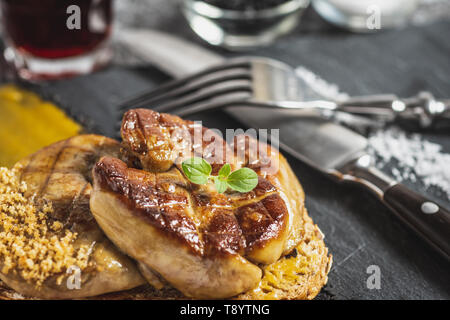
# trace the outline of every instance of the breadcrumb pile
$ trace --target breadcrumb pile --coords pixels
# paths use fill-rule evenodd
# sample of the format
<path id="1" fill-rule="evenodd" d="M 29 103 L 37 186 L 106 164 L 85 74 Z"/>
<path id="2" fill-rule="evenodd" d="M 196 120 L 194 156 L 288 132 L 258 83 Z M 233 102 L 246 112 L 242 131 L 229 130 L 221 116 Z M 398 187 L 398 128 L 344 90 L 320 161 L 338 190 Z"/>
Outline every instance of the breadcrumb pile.
<path id="1" fill-rule="evenodd" d="M 31 199 L 26 198 L 24 194 L 27 189 L 26 184 L 17 179 L 15 171 L 0 166 L 0 272 L 6 275 L 10 272 L 20 275 L 23 279 L 40 287 L 45 280 L 51 276 L 58 275 L 56 284 L 61 284 L 67 269 L 72 266 L 77 266 L 83 271 L 88 265 L 90 251 L 88 246 L 81 246 L 76 250 L 73 244 L 78 235 L 68 230 L 63 230 L 63 224 L 58 221 L 49 222 L 48 216 L 53 212 L 51 203 L 46 203 L 38 208 Z"/>

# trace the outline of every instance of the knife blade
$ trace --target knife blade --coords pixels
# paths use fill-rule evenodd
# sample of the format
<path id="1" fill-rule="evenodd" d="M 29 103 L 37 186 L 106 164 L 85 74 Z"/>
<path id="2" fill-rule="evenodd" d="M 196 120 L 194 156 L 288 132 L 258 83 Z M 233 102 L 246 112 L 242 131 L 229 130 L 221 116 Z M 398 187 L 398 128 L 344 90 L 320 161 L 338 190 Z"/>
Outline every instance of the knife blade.
<path id="1" fill-rule="evenodd" d="M 177 37 L 159 31 L 146 29 L 119 29 L 116 36 L 117 40 L 127 46 L 134 53 L 146 61 L 151 63 L 159 68 L 159 69 L 176 78 L 191 74 L 202 70 L 211 66 L 219 64 L 225 61 L 224 57 Z"/>
<path id="2" fill-rule="evenodd" d="M 254 108 L 242 107 L 225 110 L 250 127 L 255 128 L 280 129 L 279 138 L 279 147 L 300 160 L 336 179 L 357 183 L 369 189 L 379 197 L 395 214 L 438 251 L 450 260 L 450 212 L 422 196 L 417 194 L 381 172 L 373 166 L 373 161 L 366 151 L 368 142 L 366 138 L 342 126 L 333 123 L 314 115 L 309 116 L 295 117 L 287 111 L 267 110 L 263 112 L 254 112 Z M 224 62 L 225 58 L 208 50 L 186 41 L 164 33 L 152 30 L 129 30 L 121 30 L 119 40 L 128 45 L 137 55 L 175 77 L 184 76 Z M 323 98 L 309 88 L 308 84 L 299 79 L 300 89 L 304 91 L 305 98 L 318 99 Z"/>

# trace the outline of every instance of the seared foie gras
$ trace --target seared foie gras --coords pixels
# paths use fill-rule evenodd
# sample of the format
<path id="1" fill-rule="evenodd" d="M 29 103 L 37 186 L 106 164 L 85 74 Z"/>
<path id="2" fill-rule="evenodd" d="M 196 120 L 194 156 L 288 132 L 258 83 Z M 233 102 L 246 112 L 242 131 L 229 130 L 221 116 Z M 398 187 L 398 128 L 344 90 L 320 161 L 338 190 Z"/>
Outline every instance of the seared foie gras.
<path id="1" fill-rule="evenodd" d="M 37 203 L 42 201 L 51 203 L 53 208 L 49 221 L 60 223 L 62 229 L 51 234 L 59 237 L 66 229 L 78 234 L 72 246 L 76 249 L 82 246 L 90 248 L 89 254 L 88 267 L 81 272 L 80 285 L 79 289 L 68 288 L 66 284 L 67 276 L 63 273 L 52 276 L 45 280 L 40 287 L 21 278 L 17 272 L 0 273 L 0 278 L 12 288 L 25 295 L 43 298 L 57 299 L 93 296 L 105 293 L 129 289 L 145 283 L 133 261 L 120 252 L 105 236 L 97 224 L 89 209 L 89 202 L 92 189 L 91 182 L 91 169 L 100 157 L 107 155 L 119 157 L 120 144 L 114 140 L 105 137 L 94 135 L 81 135 L 51 145 L 22 160 L 15 166 L 20 180 L 27 184 L 26 197 L 35 199 Z M 56 281 L 60 276 L 64 276 L 62 281 Z"/>
<path id="2" fill-rule="evenodd" d="M 218 208 L 229 210 L 237 219 L 245 240 L 245 256 L 256 263 L 268 264 L 274 262 L 283 254 L 293 249 L 300 240 L 300 229 L 303 224 L 301 216 L 304 208 L 304 194 L 302 188 L 287 162 L 282 155 L 265 144 L 245 135 L 236 137 L 231 146 L 216 132 L 191 121 L 186 121 L 174 115 L 158 113 L 148 109 L 133 109 L 124 114 L 121 131 L 124 149 L 140 161 L 139 166 L 149 172 L 162 172 L 166 170 L 169 163 L 171 168 L 177 167 L 181 172 L 181 162 L 187 158 L 195 156 L 204 158 L 211 163 L 213 175 L 217 173 L 224 163 L 230 163 L 232 170 L 245 166 L 255 169 L 260 177 L 258 187 L 251 192 L 243 194 L 235 192 L 219 195 L 211 185 L 190 187 L 190 192 L 198 217 L 212 217 Z M 156 158 L 152 151 L 155 145 L 164 147 L 165 153 L 171 155 L 164 164 L 160 164 L 160 154 Z M 193 185 L 186 181 L 186 185 Z"/>
<path id="3" fill-rule="evenodd" d="M 255 141 L 246 141 L 242 151 L 237 138 L 234 146 L 226 143 L 220 136 L 211 134 L 207 128 L 197 128 L 202 135 L 214 136 L 215 148 L 210 149 L 202 143 L 201 148 L 191 140 L 196 134 L 195 124 L 170 115 L 162 114 L 146 109 L 131 110 L 124 115 L 122 134 L 124 150 L 137 160 L 139 169 L 129 168 L 136 162 L 127 164 L 117 159 L 104 156 L 93 169 L 94 189 L 91 199 L 91 209 L 100 226 L 114 243 L 125 252 L 149 268 L 187 296 L 199 298 L 223 298 L 233 296 L 256 287 L 261 279 L 262 274 L 259 264 L 270 264 L 291 251 L 301 240 L 303 231 L 304 193 L 298 181 L 284 158 L 266 145 Z M 213 172 L 217 172 L 224 162 L 231 163 L 233 170 L 242 166 L 253 167 L 260 177 L 257 187 L 249 193 L 227 192 L 219 195 L 211 185 L 197 185 L 189 182 L 180 169 L 180 164 L 183 159 L 195 156 L 217 160 L 217 149 L 226 161 L 212 161 Z M 276 162 L 268 171 L 262 164 L 262 159 L 251 159 L 249 145 L 266 150 L 263 157 Z M 159 156 L 155 158 L 155 145 L 165 150 L 164 162 Z M 187 129 L 190 134 L 173 135 L 179 128 Z M 182 144 L 184 153 L 174 147 Z"/>
<path id="4" fill-rule="evenodd" d="M 94 169 L 94 191 L 91 198 L 91 209 L 98 223 L 110 239 L 125 252 L 158 273 L 168 282 L 187 296 L 201 298 L 226 298 L 248 290 L 256 286 L 261 278 L 261 270 L 240 255 L 244 241 L 236 219 L 230 210 L 218 208 L 209 220 L 207 216 L 199 216 L 187 187 L 187 182 L 176 167 L 164 173 L 153 173 L 127 168 L 126 164 L 118 159 L 108 157 L 101 159 Z"/>

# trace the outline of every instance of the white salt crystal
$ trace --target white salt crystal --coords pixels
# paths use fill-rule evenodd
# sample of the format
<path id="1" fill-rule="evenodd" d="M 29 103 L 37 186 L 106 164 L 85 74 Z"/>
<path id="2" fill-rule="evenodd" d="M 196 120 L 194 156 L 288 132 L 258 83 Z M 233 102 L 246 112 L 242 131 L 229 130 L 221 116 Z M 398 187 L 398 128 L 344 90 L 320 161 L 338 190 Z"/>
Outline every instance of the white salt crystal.
<path id="1" fill-rule="evenodd" d="M 427 187 L 434 186 L 442 190 L 448 196 L 450 196 L 450 154 L 442 152 L 442 146 L 424 139 L 418 134 L 412 134 L 408 135 L 399 128 L 393 127 L 382 130 L 378 130 L 369 137 L 369 152 L 377 158 L 377 166 L 382 168 L 389 164 L 395 166 L 390 170 L 393 177 L 400 181 L 404 181 L 408 180 L 412 182 L 421 181 Z"/>

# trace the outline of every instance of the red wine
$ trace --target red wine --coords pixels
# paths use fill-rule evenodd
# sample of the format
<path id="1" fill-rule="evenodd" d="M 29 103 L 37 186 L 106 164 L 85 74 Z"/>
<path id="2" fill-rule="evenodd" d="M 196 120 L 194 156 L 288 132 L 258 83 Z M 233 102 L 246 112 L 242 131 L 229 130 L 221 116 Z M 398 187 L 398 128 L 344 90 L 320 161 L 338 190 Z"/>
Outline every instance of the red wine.
<path id="1" fill-rule="evenodd" d="M 7 38 L 17 50 L 26 54 L 49 59 L 70 57 L 87 53 L 99 46 L 109 35 L 111 31 L 112 13 L 112 0 L 1 0 L 3 15 L 3 27 Z M 80 29 L 71 29 L 67 28 L 67 22 L 73 11 L 67 12 L 67 8 L 72 5 L 80 7 Z"/>

